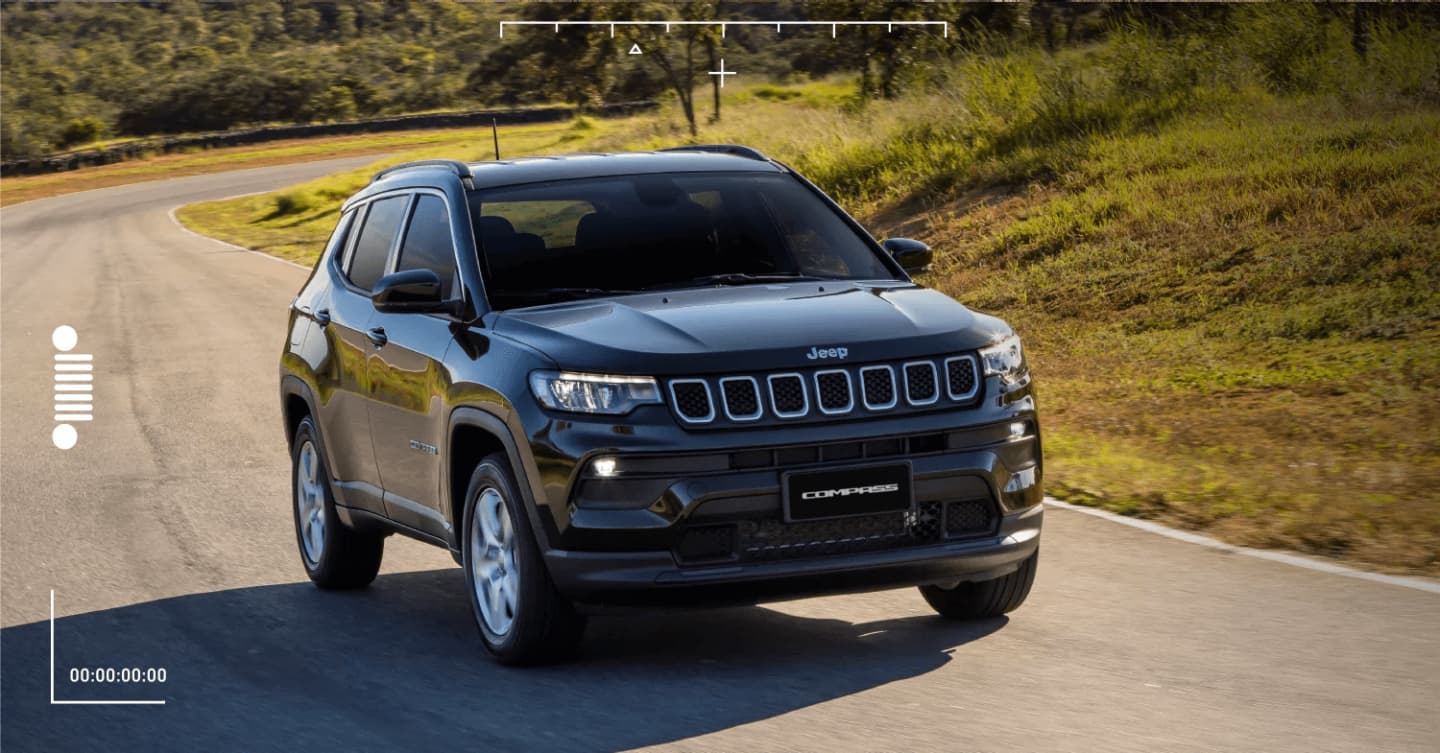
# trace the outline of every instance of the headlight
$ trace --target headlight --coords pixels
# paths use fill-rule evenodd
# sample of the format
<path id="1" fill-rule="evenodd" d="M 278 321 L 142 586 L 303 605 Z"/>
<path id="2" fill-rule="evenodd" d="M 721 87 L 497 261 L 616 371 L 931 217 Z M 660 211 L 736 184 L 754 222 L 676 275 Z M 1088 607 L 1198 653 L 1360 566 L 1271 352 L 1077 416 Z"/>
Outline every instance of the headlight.
<path id="1" fill-rule="evenodd" d="M 536 371 L 530 375 L 531 389 L 537 400 L 547 408 L 571 412 L 616 415 L 628 413 L 639 405 L 662 402 L 656 381 L 650 377 L 623 376 L 545 371 Z"/>
<path id="2" fill-rule="evenodd" d="M 986 375 L 998 375 L 1005 384 L 1014 384 L 1023 380 L 1028 372 L 1019 336 L 1011 335 L 979 351 Z"/>

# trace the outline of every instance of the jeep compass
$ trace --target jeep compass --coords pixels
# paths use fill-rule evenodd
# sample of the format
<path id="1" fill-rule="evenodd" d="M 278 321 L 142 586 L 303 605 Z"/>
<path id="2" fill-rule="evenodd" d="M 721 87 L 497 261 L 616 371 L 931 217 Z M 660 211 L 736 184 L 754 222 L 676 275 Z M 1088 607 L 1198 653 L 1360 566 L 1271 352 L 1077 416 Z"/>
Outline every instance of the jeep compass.
<path id="1" fill-rule="evenodd" d="M 378 574 L 386 536 L 396 532 L 446 548 L 466 572 L 470 604 L 485 648 L 501 662 L 526 663 L 565 657 L 577 647 L 588 615 L 603 606 L 728 604 L 911 586 L 944 618 L 977 619 L 1009 612 L 1025 600 L 1035 575 L 1041 522 L 1041 439 L 1030 375 L 1020 342 L 1006 324 L 911 281 L 931 263 L 931 249 L 911 239 L 876 240 L 819 189 L 793 170 L 748 147 L 712 145 L 639 153 L 569 155 L 469 164 L 441 159 L 386 168 L 346 203 L 317 265 L 293 302 L 280 369 L 281 402 L 292 461 L 293 514 L 300 558 L 312 582 L 323 588 L 362 588 Z"/>

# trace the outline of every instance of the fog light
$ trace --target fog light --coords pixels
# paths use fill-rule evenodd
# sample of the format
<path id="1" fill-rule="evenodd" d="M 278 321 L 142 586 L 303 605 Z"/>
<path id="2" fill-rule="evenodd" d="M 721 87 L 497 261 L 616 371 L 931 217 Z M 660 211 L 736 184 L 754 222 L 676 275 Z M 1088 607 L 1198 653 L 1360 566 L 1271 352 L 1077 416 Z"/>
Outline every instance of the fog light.
<path id="1" fill-rule="evenodd" d="M 1031 487 L 1035 484 L 1035 470 L 1033 467 L 1017 472 L 1011 476 L 1004 489 L 1005 493 L 1011 493 L 1020 492 Z"/>
<path id="2" fill-rule="evenodd" d="M 611 477 L 616 475 L 618 467 L 617 459 L 610 457 L 601 457 L 591 461 L 591 468 L 596 475 L 602 477 Z"/>
<path id="3" fill-rule="evenodd" d="M 1009 430 L 1010 438 L 1015 439 L 1023 437 L 1026 432 L 1026 423 L 1022 421 L 1018 422 L 1012 422 L 1009 426 Z"/>

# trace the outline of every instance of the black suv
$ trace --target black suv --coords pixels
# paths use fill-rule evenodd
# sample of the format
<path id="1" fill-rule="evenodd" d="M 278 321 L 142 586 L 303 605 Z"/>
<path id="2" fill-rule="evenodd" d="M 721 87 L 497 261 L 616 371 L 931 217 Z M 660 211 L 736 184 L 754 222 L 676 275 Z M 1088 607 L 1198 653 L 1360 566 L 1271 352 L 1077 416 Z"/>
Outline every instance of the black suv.
<path id="1" fill-rule="evenodd" d="M 292 307 L 281 365 L 281 401 L 292 458 L 296 534 L 305 570 L 321 588 L 361 587 L 375 579 L 387 534 L 397 532 L 447 548 L 466 572 L 474 615 L 487 650 L 504 662 L 529 662 L 562 656 L 578 645 L 586 614 L 598 606 L 733 603 L 914 585 L 941 616 L 965 619 L 999 615 L 1023 602 L 1035 575 L 1041 521 L 1041 443 L 1030 377 L 1019 341 L 1006 324 L 911 281 L 932 259 L 925 244 L 899 238 L 880 243 L 807 179 L 748 147 L 695 146 L 655 152 L 528 158 L 477 164 L 431 160 L 387 169 L 344 205 L 337 227 Z"/>

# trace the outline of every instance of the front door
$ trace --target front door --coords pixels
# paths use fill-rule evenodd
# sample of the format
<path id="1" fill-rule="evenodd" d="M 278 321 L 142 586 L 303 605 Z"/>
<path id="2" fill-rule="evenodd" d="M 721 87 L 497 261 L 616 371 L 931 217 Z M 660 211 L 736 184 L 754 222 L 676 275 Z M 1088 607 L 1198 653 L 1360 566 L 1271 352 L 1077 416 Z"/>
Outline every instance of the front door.
<path id="1" fill-rule="evenodd" d="M 443 397 L 449 388 L 449 374 L 443 363 L 454 341 L 449 318 L 429 314 L 376 312 L 369 328 L 385 340 L 369 358 L 370 424 L 388 515 L 395 521 L 446 540 L 449 534 L 440 498 L 442 463 L 439 454 L 446 428 Z M 402 238 L 394 270 L 431 269 L 441 278 L 445 298 L 460 296 L 451 218 L 444 198 L 438 194 L 417 193 Z"/>
<path id="2" fill-rule="evenodd" d="M 374 347 L 369 331 L 376 313 L 368 294 L 387 266 L 409 197 L 399 196 L 372 201 L 357 222 L 356 238 L 338 271 L 326 270 L 338 276 L 325 299 L 315 301 L 314 312 L 323 321 L 329 361 L 321 371 L 318 400 L 321 405 L 324 444 L 330 456 L 332 472 L 344 504 L 383 514 L 382 488 L 368 421 L 370 400 L 369 363 Z"/>

